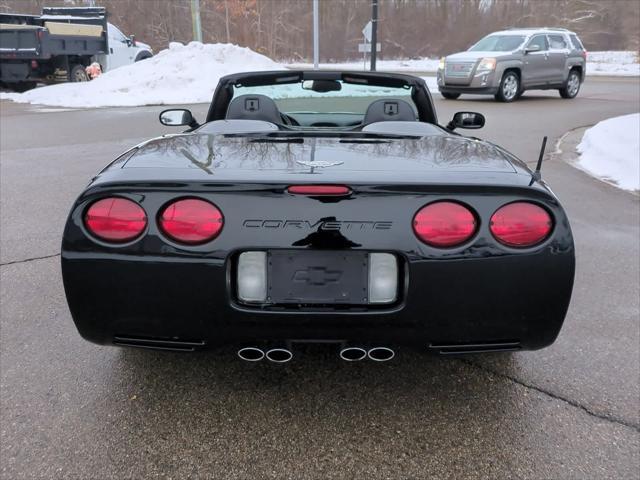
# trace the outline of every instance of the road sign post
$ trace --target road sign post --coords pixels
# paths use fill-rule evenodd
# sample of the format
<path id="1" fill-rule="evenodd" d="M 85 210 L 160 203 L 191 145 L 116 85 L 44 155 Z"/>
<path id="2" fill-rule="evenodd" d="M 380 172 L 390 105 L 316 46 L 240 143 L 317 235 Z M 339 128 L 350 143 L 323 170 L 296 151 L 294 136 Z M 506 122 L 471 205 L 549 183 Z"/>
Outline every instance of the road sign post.
<path id="1" fill-rule="evenodd" d="M 378 0 L 372 0 L 372 18 L 371 22 L 372 26 L 371 29 L 371 36 L 370 43 L 377 46 L 377 33 L 378 11 Z M 373 48 L 371 52 L 371 71 L 376 71 L 377 48 Z"/>

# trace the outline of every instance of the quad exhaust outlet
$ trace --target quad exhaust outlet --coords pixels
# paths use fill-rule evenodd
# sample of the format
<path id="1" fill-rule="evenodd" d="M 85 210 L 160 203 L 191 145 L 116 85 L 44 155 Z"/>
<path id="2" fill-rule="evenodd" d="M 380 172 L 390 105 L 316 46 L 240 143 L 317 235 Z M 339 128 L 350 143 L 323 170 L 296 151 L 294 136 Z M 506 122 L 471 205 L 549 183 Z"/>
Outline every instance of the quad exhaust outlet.
<path id="1" fill-rule="evenodd" d="M 340 350 L 339 355 L 342 360 L 350 362 L 360 361 L 368 358 L 371 360 L 378 362 L 383 362 L 388 361 L 394 358 L 395 354 L 394 350 L 388 347 L 384 347 L 378 346 L 367 349 L 359 346 L 346 346 Z"/>
<path id="2" fill-rule="evenodd" d="M 267 348 L 266 350 L 258 347 L 250 346 L 248 347 L 244 347 L 238 350 L 237 354 L 240 359 L 250 362 L 257 362 L 266 359 L 274 363 L 285 363 L 290 361 L 293 357 L 293 353 L 288 348 L 280 347 Z"/>
<path id="3" fill-rule="evenodd" d="M 388 347 L 377 346 L 370 348 L 359 346 L 348 345 L 340 349 L 339 356 L 342 360 L 349 362 L 355 362 L 367 359 L 378 362 L 385 362 L 395 358 L 395 351 Z M 238 357 L 243 360 L 249 362 L 258 362 L 266 359 L 274 363 L 287 363 L 293 359 L 293 353 L 289 348 L 277 346 L 264 349 L 256 346 L 248 346 L 239 349 L 237 353 Z"/>

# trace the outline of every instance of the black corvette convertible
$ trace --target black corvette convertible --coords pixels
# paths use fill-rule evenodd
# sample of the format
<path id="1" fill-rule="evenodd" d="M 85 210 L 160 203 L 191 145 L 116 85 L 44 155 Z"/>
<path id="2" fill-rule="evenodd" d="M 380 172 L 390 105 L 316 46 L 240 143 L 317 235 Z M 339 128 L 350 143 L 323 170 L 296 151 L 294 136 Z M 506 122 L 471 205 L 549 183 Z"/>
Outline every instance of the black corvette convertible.
<path id="1" fill-rule="evenodd" d="M 160 123 L 186 127 L 186 132 L 152 139 L 125 152 L 97 175 L 73 205 L 65 228 L 62 246 L 62 271 L 69 307 L 79 332 L 86 339 L 96 343 L 184 351 L 234 344 L 243 360 L 290 361 L 299 342 L 318 342 L 335 349 L 344 360 L 390 360 L 400 347 L 449 354 L 536 349 L 550 345 L 559 334 L 570 300 L 574 275 L 574 246 L 568 219 L 553 192 L 524 163 L 496 145 L 453 132 L 458 128 L 479 128 L 485 123 L 482 114 L 459 112 L 446 127 L 439 126 L 430 93 L 422 79 L 406 75 L 354 72 L 283 71 L 234 74 L 219 80 L 205 121 L 200 125 L 188 110 L 163 110 Z"/>

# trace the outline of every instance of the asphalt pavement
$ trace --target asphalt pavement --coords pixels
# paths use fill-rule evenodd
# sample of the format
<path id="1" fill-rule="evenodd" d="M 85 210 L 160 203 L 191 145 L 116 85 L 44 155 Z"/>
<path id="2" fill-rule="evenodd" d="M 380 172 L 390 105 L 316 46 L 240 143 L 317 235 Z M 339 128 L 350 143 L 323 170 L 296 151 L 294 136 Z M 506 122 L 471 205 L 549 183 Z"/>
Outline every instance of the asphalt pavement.
<path id="1" fill-rule="evenodd" d="M 535 163 L 543 134 L 551 138 L 542 173 L 567 210 L 577 245 L 577 270 L 574 294 L 565 325 L 556 343 L 545 350 L 512 354 L 444 358 L 401 351 L 387 364 L 341 362 L 334 351 L 324 347 L 307 346 L 286 366 L 240 362 L 232 349 L 196 354 L 175 354 L 102 347 L 87 343 L 78 336 L 66 305 L 61 281 L 59 250 L 63 226 L 71 203 L 96 172 L 128 147 L 151 136 L 176 131 L 160 125 L 156 115 L 166 106 L 72 110 L 0 102 L 0 476 L 4 479 L 39 478 L 462 478 L 637 479 L 640 472 L 640 198 L 594 179 L 564 162 L 553 146 L 566 132 L 612 116 L 640 111 L 640 80 L 589 77 L 577 99 L 564 101 L 554 92 L 528 92 L 515 104 L 498 104 L 490 97 L 465 97 L 453 102 L 434 95 L 441 124 L 459 110 L 479 111 L 487 117 L 487 126 L 476 134 L 504 146 L 529 163 Z M 203 119 L 207 105 L 193 105 L 196 118 Z"/>

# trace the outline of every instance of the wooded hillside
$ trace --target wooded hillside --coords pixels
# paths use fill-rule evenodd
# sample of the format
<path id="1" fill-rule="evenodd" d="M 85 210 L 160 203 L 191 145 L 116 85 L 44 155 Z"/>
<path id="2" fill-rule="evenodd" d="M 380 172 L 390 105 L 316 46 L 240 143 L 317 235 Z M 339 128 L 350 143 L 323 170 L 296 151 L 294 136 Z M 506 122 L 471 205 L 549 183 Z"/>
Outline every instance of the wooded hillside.
<path id="1" fill-rule="evenodd" d="M 442 55 L 465 49 L 487 33 L 504 28 L 530 26 L 564 27 L 578 32 L 588 50 L 637 50 L 640 46 L 640 1 L 634 0 L 379 0 L 379 40 L 382 44 L 382 58 L 409 58 Z M 200 0 L 203 37 L 204 42 L 230 42 L 249 47 L 278 60 L 310 60 L 312 56 L 312 0 Z M 137 38 L 152 45 L 156 51 L 166 47 L 169 41 L 189 42 L 192 38 L 191 0 L 96 0 L 96 5 L 107 7 L 111 21 L 128 34 L 135 34 Z M 360 58 L 356 47 L 362 40 L 362 29 L 371 16 L 371 0 L 320 0 L 320 45 L 321 61 L 340 61 Z M 0 0 L 0 10 L 22 13 L 39 13 L 42 6 L 81 6 L 89 3 L 84 0 Z"/>

